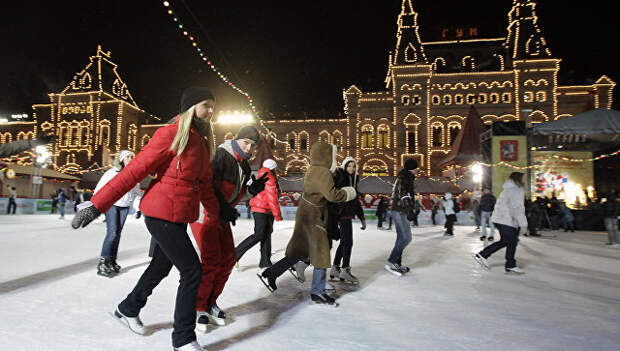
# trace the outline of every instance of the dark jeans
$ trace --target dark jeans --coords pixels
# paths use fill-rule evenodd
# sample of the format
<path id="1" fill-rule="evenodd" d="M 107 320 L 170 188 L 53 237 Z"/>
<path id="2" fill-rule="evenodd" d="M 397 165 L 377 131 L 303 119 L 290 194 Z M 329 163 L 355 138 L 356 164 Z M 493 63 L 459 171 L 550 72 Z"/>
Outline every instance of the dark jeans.
<path id="1" fill-rule="evenodd" d="M 377 226 L 378 228 L 382 228 L 382 226 L 384 218 L 383 219 L 384 215 L 382 214 L 378 215 L 377 216 L 378 221 Z"/>
<path id="2" fill-rule="evenodd" d="M 270 267 L 265 270 L 262 274 L 264 277 L 273 278 L 277 278 L 287 270 L 301 260 L 299 258 L 287 257 L 285 256 Z"/>
<path id="3" fill-rule="evenodd" d="M 390 212 L 393 218 L 395 223 L 397 236 L 394 247 L 388 259 L 389 262 L 394 263 L 400 265 L 402 262 L 402 253 L 406 247 L 412 240 L 412 236 L 410 223 L 407 217 L 406 213 L 400 211 L 392 210 Z"/>
<path id="4" fill-rule="evenodd" d="M 260 242 L 261 246 L 261 257 L 259 265 L 260 268 L 270 267 L 272 264 L 270 259 L 271 255 L 271 236 L 273 229 L 274 216 L 270 214 L 266 214 L 257 212 L 253 212 L 255 226 L 254 229 L 254 233 L 248 237 L 237 246 L 235 250 L 236 252 L 236 258 L 238 262 L 244 254 L 252 247 Z"/>
<path id="5" fill-rule="evenodd" d="M 572 220 L 568 220 L 564 219 L 563 223 L 563 227 L 565 231 L 572 230 L 570 231 L 574 231 L 575 230 L 574 223 L 574 219 Z"/>
<path id="6" fill-rule="evenodd" d="M 12 214 L 15 214 L 16 208 L 16 203 L 14 198 L 9 198 L 9 201 L 7 209 L 7 214 L 10 214 L 12 208 Z"/>
<path id="7" fill-rule="evenodd" d="M 501 240 L 497 241 L 483 249 L 479 254 L 486 259 L 487 258 L 497 251 L 505 247 L 506 247 L 506 261 L 505 268 L 511 268 L 516 267 L 515 255 L 517 244 L 517 237 L 520 229 L 502 224 L 494 223 L 495 227 L 499 230 Z"/>
<path id="8" fill-rule="evenodd" d="M 436 225 L 436 219 L 435 217 L 437 213 L 436 212 L 432 212 L 431 217 L 433 225 Z"/>
<path id="9" fill-rule="evenodd" d="M 114 205 L 105 213 L 106 219 L 106 235 L 102 246 L 101 257 L 110 258 L 116 258 L 120 241 L 121 233 L 122 230 L 129 212 L 129 207 L 119 207 Z"/>
<path id="10" fill-rule="evenodd" d="M 120 312 L 129 317 L 136 317 L 145 305 L 154 288 L 168 275 L 173 265 L 180 271 L 180 279 L 176 297 L 172 338 L 173 347 L 180 347 L 197 339 L 194 331 L 196 319 L 196 307 L 197 295 L 202 273 L 200 260 L 188 236 L 186 223 L 175 223 L 151 217 L 145 217 L 146 226 L 153 237 L 157 242 L 151 262 L 140 278 L 133 290 L 118 306 Z"/>
<path id="11" fill-rule="evenodd" d="M 446 216 L 446 221 L 445 225 L 446 231 L 447 233 L 452 235 L 453 233 L 454 222 L 456 221 L 456 216 L 455 214 L 451 214 Z"/>
<path id="12" fill-rule="evenodd" d="M 415 212 L 417 213 L 414 213 L 413 221 L 413 225 L 417 227 L 418 225 L 419 227 L 418 220 L 419 212 Z"/>
<path id="13" fill-rule="evenodd" d="M 335 266 L 339 266 L 342 259 L 342 267 L 350 267 L 350 261 L 353 243 L 353 238 L 352 219 L 341 219 L 339 222 L 339 226 L 341 234 L 341 237 L 339 245 L 336 251 L 333 263 Z"/>
<path id="14" fill-rule="evenodd" d="M 60 217 L 64 218 L 65 210 L 65 208 L 66 202 L 61 202 L 59 206 Z"/>

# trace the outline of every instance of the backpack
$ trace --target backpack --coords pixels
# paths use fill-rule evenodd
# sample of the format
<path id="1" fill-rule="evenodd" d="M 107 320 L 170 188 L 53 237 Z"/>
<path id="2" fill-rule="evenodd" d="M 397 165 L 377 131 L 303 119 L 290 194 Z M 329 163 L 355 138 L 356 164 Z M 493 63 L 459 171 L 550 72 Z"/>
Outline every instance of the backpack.
<path id="1" fill-rule="evenodd" d="M 455 213 L 455 214 L 460 212 L 460 208 L 458 202 L 457 203 L 456 199 L 451 200 L 453 201 L 453 209 Z"/>

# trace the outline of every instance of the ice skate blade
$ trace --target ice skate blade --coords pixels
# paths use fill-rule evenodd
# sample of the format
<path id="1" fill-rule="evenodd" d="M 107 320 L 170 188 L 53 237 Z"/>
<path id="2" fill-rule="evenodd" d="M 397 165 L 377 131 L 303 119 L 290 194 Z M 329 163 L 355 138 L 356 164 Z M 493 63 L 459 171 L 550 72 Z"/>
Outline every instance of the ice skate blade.
<path id="1" fill-rule="evenodd" d="M 118 317 L 115 312 L 109 312 L 109 315 L 124 326 L 131 331 L 136 334 L 140 335 L 144 335 L 145 333 L 145 331 L 137 331 L 132 329 L 129 325 L 125 318 L 121 317 Z"/>
<path id="2" fill-rule="evenodd" d="M 209 314 L 208 317 L 211 322 L 219 326 L 225 326 L 226 324 L 225 319 L 219 318 L 220 317 L 215 317 Z"/>
<path id="3" fill-rule="evenodd" d="M 402 272 L 392 270 L 388 265 L 385 265 L 384 268 L 389 272 L 397 276 L 402 276 Z"/>
<path id="4" fill-rule="evenodd" d="M 271 293 L 274 293 L 275 290 L 270 287 L 268 283 L 268 282 L 264 280 L 267 279 L 260 274 L 258 272 L 257 275 L 260 280 Z"/>
<path id="5" fill-rule="evenodd" d="M 311 301 L 310 304 L 312 305 L 329 306 L 336 308 L 339 307 L 339 303 L 337 302 L 331 303 L 333 304 L 319 302 L 313 301 Z"/>
<path id="6" fill-rule="evenodd" d="M 302 280 L 296 273 L 292 268 L 289 268 L 288 270 L 295 278 L 298 282 L 303 283 L 305 282 L 305 279 Z"/>

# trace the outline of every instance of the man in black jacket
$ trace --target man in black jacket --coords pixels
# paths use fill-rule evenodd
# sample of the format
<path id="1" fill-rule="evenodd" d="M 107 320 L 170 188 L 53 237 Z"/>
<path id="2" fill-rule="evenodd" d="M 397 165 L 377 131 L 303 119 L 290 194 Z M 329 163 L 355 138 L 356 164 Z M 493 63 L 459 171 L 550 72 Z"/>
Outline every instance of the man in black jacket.
<path id="1" fill-rule="evenodd" d="M 607 197 L 605 202 L 602 207 L 604 219 L 605 226 L 608 232 L 608 242 L 605 244 L 615 247 L 619 243 L 618 232 L 618 216 L 620 216 L 620 204 L 617 199 L 617 193 L 614 189 Z"/>
<path id="2" fill-rule="evenodd" d="M 402 261 L 402 253 L 406 246 L 411 242 L 412 238 L 410 222 L 414 215 L 414 205 L 415 193 L 414 189 L 415 173 L 418 166 L 416 159 L 407 159 L 402 170 L 398 173 L 398 177 L 393 187 L 392 194 L 391 210 L 390 213 L 396 225 L 397 238 L 393 249 L 384 268 L 394 274 L 400 276 L 404 273 L 409 272 L 409 267 L 401 265 Z"/>
<path id="3" fill-rule="evenodd" d="M 488 237 L 489 242 L 494 240 L 494 226 L 491 220 L 490 220 L 492 212 L 493 212 L 496 199 L 487 186 L 483 190 L 483 194 L 481 197 L 479 207 L 481 214 L 480 214 L 482 230 L 482 235 L 480 238 L 481 242 L 487 239 L 486 232 L 487 224 L 490 228 L 490 233 Z"/>

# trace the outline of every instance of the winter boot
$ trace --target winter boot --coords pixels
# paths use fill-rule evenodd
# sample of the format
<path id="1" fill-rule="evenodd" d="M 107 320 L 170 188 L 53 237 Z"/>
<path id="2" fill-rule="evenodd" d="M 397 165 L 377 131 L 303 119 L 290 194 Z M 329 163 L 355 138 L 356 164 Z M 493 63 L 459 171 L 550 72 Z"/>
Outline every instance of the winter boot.
<path id="1" fill-rule="evenodd" d="M 209 323 L 209 318 L 207 312 L 203 311 L 197 311 L 197 314 L 196 329 L 204 333 L 208 332 L 207 331 L 207 327 Z"/>
<path id="2" fill-rule="evenodd" d="M 339 277 L 340 281 L 344 281 L 355 284 L 358 284 L 359 282 L 358 278 L 351 274 L 351 267 L 343 267 L 340 271 Z"/>
<path id="3" fill-rule="evenodd" d="M 121 269 L 121 267 L 116 261 L 116 257 L 111 257 L 110 260 L 109 265 L 115 273 L 119 273 Z"/>
<path id="4" fill-rule="evenodd" d="M 332 266 L 329 273 L 330 280 L 334 280 L 335 277 L 339 277 L 340 275 L 340 271 L 341 271 L 340 267 L 336 265 L 332 265 Z"/>
<path id="5" fill-rule="evenodd" d="M 112 315 L 121 323 L 131 330 L 133 332 L 140 335 L 144 335 L 145 331 L 145 327 L 139 317 L 140 316 L 132 317 L 128 317 L 124 315 L 120 312 L 118 308 L 117 308 Z"/>
<path id="6" fill-rule="evenodd" d="M 217 305 L 212 305 L 207 309 L 207 313 L 210 317 L 211 321 L 219 326 L 224 326 L 225 324 L 226 317 L 226 313 L 220 309 Z"/>
<path id="7" fill-rule="evenodd" d="M 109 264 L 109 259 L 104 257 L 100 257 L 98 266 L 97 267 L 97 274 L 106 277 L 110 278 L 110 277 L 114 276 L 114 271 L 110 265 Z"/>

